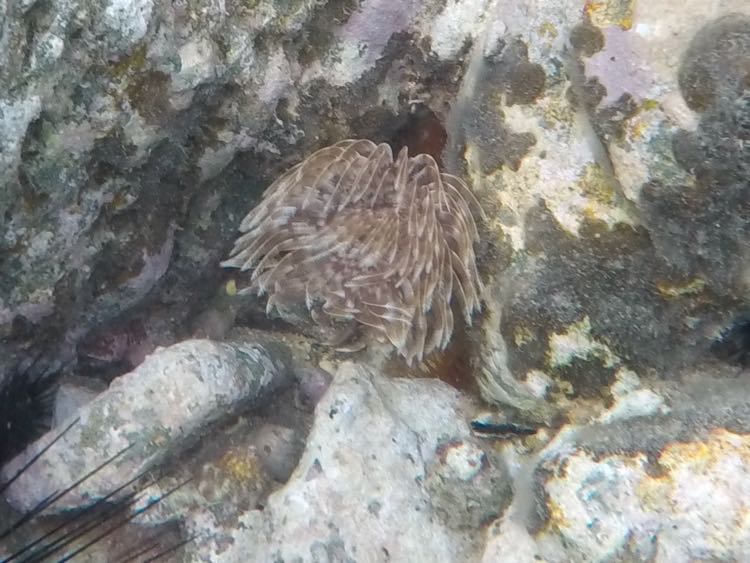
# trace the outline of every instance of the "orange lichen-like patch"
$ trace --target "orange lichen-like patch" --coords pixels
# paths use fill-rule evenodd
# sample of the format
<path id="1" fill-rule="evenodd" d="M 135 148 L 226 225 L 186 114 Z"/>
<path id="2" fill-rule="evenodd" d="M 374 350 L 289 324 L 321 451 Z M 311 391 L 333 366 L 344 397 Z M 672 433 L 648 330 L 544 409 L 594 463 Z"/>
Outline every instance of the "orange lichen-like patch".
<path id="1" fill-rule="evenodd" d="M 549 499 L 546 506 L 548 514 L 547 528 L 555 530 L 565 529 L 570 525 L 564 509 L 556 501 Z"/>
<path id="2" fill-rule="evenodd" d="M 633 25 L 633 16 L 634 4 L 633 0 L 606 0 L 604 1 L 590 1 L 586 2 L 584 10 L 589 17 L 592 24 L 601 27 L 606 27 L 616 25 L 625 30 L 631 29 Z"/>
<path id="3" fill-rule="evenodd" d="M 445 349 L 454 330 L 453 305 L 456 301 L 467 324 L 480 307 L 479 296 L 481 289 L 473 245 L 479 238 L 471 207 L 482 213 L 478 203 L 466 184 L 457 177 L 441 172 L 433 157 L 423 154 L 410 158 L 404 147 L 394 161 L 390 146 L 365 140 L 346 140 L 320 150 L 278 178 L 267 190 L 262 201 L 243 219 L 240 229 L 244 234 L 235 242 L 231 257 L 221 265 L 252 271 L 251 284 L 238 292 L 268 294 L 267 311 L 284 306 L 305 305 L 314 321 L 336 319 L 355 321 L 388 340 L 411 366 L 434 350 Z"/>
<path id="4" fill-rule="evenodd" d="M 709 439 L 704 442 L 675 443 L 666 448 L 659 459 L 660 465 L 672 469 L 689 467 L 693 474 L 702 474 L 722 464 L 728 456 L 739 456 L 743 461 L 743 465 L 750 465 L 750 437 L 733 433 L 720 429 L 711 432 Z"/>

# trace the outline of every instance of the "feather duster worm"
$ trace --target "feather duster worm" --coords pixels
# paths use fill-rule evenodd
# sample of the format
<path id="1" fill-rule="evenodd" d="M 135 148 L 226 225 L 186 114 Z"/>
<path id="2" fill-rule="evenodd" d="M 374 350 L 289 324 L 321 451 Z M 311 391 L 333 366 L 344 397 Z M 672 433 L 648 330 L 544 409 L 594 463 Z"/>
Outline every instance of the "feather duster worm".
<path id="1" fill-rule="evenodd" d="M 477 200 L 462 179 L 441 172 L 433 157 L 423 154 L 410 158 L 404 147 L 394 161 L 390 146 L 365 140 L 345 140 L 318 151 L 277 179 L 266 191 L 261 202 L 241 221 L 241 235 L 223 266 L 252 271 L 251 284 L 242 291 L 268 295 L 267 313 L 280 303 L 303 302 L 313 318 L 322 314 L 335 319 L 353 320 L 386 337 L 411 366 L 436 349 L 446 348 L 454 327 L 453 300 L 467 323 L 480 307 L 481 282 L 477 270 L 473 245 L 479 238 L 471 207 L 482 213 Z"/>

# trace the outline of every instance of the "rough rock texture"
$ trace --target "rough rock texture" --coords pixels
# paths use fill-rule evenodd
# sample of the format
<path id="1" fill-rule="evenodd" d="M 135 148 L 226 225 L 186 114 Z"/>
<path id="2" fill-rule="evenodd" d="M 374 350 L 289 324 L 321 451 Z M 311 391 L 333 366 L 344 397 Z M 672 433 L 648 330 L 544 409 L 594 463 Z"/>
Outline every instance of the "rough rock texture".
<path id="1" fill-rule="evenodd" d="M 746 468 L 750 451 L 747 436 L 750 425 L 750 412 L 747 401 L 748 383 L 740 380 L 715 381 L 707 390 L 705 381 L 692 381 L 664 392 L 671 407 L 629 417 L 620 416 L 584 427 L 567 427 L 538 455 L 530 484 L 531 502 L 518 502 L 492 528 L 484 555 L 484 561 L 558 561 L 583 560 L 642 561 L 744 560 L 749 553 L 746 494 L 750 481 Z"/>
<path id="2" fill-rule="evenodd" d="M 466 406 L 460 394 L 441 382 L 426 380 L 388 380 L 354 364 L 344 364 L 336 375 L 333 384 L 316 409 L 316 419 L 307 440 L 306 449 L 289 483 L 269 497 L 262 511 L 246 512 L 235 530 L 217 529 L 214 521 L 198 510 L 186 516 L 187 529 L 200 538 L 191 549 L 194 560 L 209 561 L 337 560 L 344 561 L 473 561 L 481 548 L 481 535 L 464 533 L 497 516 L 508 501 L 510 491 L 502 460 L 472 437 L 463 410 Z M 420 409 L 412 409 L 414 397 L 418 397 Z"/>
<path id="3" fill-rule="evenodd" d="M 165 475 L 138 493 L 133 510 L 141 510 L 169 492 L 169 496 L 136 518 L 139 537 L 148 537 L 150 528 L 177 521 L 189 542 L 182 550 L 179 561 L 257 561 L 340 558 L 367 561 L 395 560 L 474 561 L 480 556 L 483 544 L 482 528 L 501 515 L 511 499 L 511 484 L 503 457 L 490 443 L 474 438 L 467 422 L 474 407 L 466 397 L 443 382 L 427 379 L 394 379 L 379 375 L 363 365 L 344 363 L 317 405 L 312 424 L 282 405 L 290 395 L 258 403 L 229 425 L 214 430 L 212 438 L 186 451 L 184 441 L 198 432 L 191 417 L 205 421 L 212 416 L 197 412 L 216 402 L 200 398 L 222 393 L 247 398 L 219 380 L 238 369 L 234 356 L 259 354 L 259 347 L 190 341 L 154 353 L 133 373 L 120 378 L 131 392 L 165 382 L 160 368 L 169 363 L 173 380 L 176 372 L 192 373 L 187 362 L 200 361 L 193 376 L 206 378 L 206 386 L 189 385 L 197 391 L 188 402 L 170 399 L 170 409 L 161 408 L 164 430 L 148 444 L 158 442 Z M 122 447 L 124 434 L 129 442 L 150 432 L 144 408 L 130 410 L 121 385 L 115 385 L 79 412 L 81 432 L 75 427 L 13 485 L 7 499 L 18 508 L 31 507 L 52 490 L 71 483 L 71 473 L 82 474 Z M 137 447 L 89 479 L 54 505 L 54 512 L 93 502 L 146 467 L 157 469 L 152 451 Z M 5 468 L 5 477 L 58 433 L 53 431 Z M 118 427 L 104 433 L 92 422 L 101 411 L 113 411 Z M 103 544 L 89 555 L 94 561 L 111 559 L 116 550 Z M 82 433 L 99 436 L 96 449 L 80 444 Z M 187 387 L 184 376 L 179 384 L 160 393 L 166 398 Z M 155 405 L 164 405 L 148 392 L 138 394 Z M 277 371 L 273 368 L 252 370 L 255 377 Z M 225 362 L 216 363 L 222 353 L 230 353 Z M 170 434 L 167 427 L 182 429 L 177 435 Z M 267 421 L 284 420 L 293 428 Z M 416 397 L 421 408 L 412 408 Z"/>
<path id="4" fill-rule="evenodd" d="M 41 0 L 0 3 L 0 379 L 30 373 L 28 365 L 109 381 L 129 371 L 81 412 L 116 394 L 138 404 L 137 422 L 156 431 L 162 395 L 145 393 L 134 368 L 156 347 L 196 335 L 222 340 L 235 322 L 292 334 L 262 313 L 263 301 L 237 299 L 235 281 L 220 269 L 240 220 L 277 175 L 318 148 L 345 138 L 366 138 L 429 153 L 448 171 L 465 179 L 488 213 L 475 251 L 486 290 L 478 329 L 455 334 L 456 348 L 430 360 L 417 373 L 455 380 L 478 377 L 483 397 L 503 422 L 498 440 L 484 443 L 470 433 L 461 395 L 434 381 L 383 378 L 381 372 L 405 375 L 404 367 L 387 364 L 374 346 L 354 358 L 362 364 L 338 368 L 342 357 L 310 341 L 296 349 L 296 388 L 271 398 L 207 439 L 199 433 L 218 413 L 214 393 L 197 393 L 188 431 L 175 442 L 199 444 L 161 465 L 163 449 L 147 450 L 143 459 L 167 473 L 156 494 L 191 476 L 194 480 L 142 518 L 142 527 L 171 521 L 189 542 L 176 560 L 285 560 L 630 561 L 750 560 L 747 521 L 747 372 L 750 355 L 750 8 L 745 0 L 628 1 L 390 0 L 203 2 Z M 203 367 L 239 344 L 202 343 L 188 365 Z M 123 447 L 111 421 L 89 427 L 110 455 Z M 17 482 L 12 492 L 19 506 L 30 506 L 37 487 Z M 71 434 L 70 455 L 86 458 L 80 435 Z M 57 464 L 70 481 L 86 469 Z"/>
<path id="5" fill-rule="evenodd" d="M 216 343 L 205 340 L 189 340 L 168 348 L 157 351 L 134 371 L 116 380 L 109 389 L 75 413 L 79 421 L 5 491 L 7 499 L 18 509 L 31 510 L 44 499 L 65 488 L 112 457 L 122 453 L 115 462 L 103 468 L 87 481 L 85 490 L 71 491 L 54 506 L 57 511 L 79 506 L 102 497 L 145 470 L 156 466 L 185 447 L 210 425 L 237 411 L 240 405 L 258 399 L 289 382 L 289 353 L 276 344 L 245 343 L 241 344 Z M 3 468 L 0 481 L 6 482 L 58 435 L 59 428 L 48 434 Z M 72 423 L 72 416 L 64 425 Z"/>
<path id="6" fill-rule="evenodd" d="M 70 376 L 60 383 L 56 390 L 52 426 L 62 429 L 67 419 L 72 419 L 81 408 L 90 402 L 106 389 L 106 385 L 102 382 L 88 378 Z"/>
<path id="7" fill-rule="evenodd" d="M 589 4 L 579 20 L 571 17 L 579 3 L 540 2 L 533 8 L 497 12 L 507 31 L 498 37 L 487 30 L 483 44 L 477 43 L 456 107 L 454 148 L 463 150 L 469 173 L 494 217 L 494 261 L 480 354 L 485 396 L 522 409 L 534 419 L 550 421 L 556 413 L 539 399 L 544 395 L 559 407 L 577 398 L 607 400 L 619 369 L 629 369 L 642 376 L 670 378 L 691 365 L 712 362 L 720 336 L 740 323 L 748 311 L 750 207 L 747 140 L 750 111 L 746 66 L 750 58 L 750 13 L 745 2 L 730 2 L 720 10 L 698 2 L 679 7 L 680 16 L 665 19 L 674 3 L 667 0 L 646 3 L 612 2 Z"/>
<path id="8" fill-rule="evenodd" d="M 123 362 L 118 374 L 138 363 L 146 352 L 189 335 L 190 320 L 216 292 L 221 280 L 220 262 L 240 219 L 277 172 L 316 148 L 350 136 L 390 141 L 417 115 L 410 111 L 428 102 L 442 116 L 460 75 L 460 62 L 453 58 L 441 60 L 419 39 L 418 26 L 430 21 L 441 6 L 414 2 L 210 2 L 160 3 L 137 0 L 93 4 L 75 0 L 57 4 L 41 1 L 2 5 L 0 57 L 0 324 L 0 381 L 16 361 L 42 353 L 52 367 L 71 360 L 94 364 L 91 370 L 101 370 L 101 363 Z"/>

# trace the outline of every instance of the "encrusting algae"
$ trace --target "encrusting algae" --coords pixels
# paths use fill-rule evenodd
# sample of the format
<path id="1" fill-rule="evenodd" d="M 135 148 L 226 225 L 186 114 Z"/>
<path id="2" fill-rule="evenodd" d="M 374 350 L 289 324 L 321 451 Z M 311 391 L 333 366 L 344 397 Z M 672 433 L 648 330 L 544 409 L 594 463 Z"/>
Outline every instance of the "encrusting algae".
<path id="1" fill-rule="evenodd" d="M 473 245 L 479 238 L 471 208 L 482 214 L 478 201 L 463 180 L 440 171 L 434 159 L 425 153 L 410 158 L 404 147 L 394 160 L 390 146 L 365 140 L 345 140 L 319 150 L 281 176 L 266 191 L 261 202 L 241 221 L 241 235 L 223 266 L 252 271 L 251 283 L 238 293 L 268 294 L 267 314 L 281 304 L 304 303 L 313 319 L 329 318 L 358 321 L 377 335 L 384 335 L 411 366 L 433 351 L 447 347 L 454 325 L 452 306 L 454 296 L 466 322 L 470 324 L 473 313 L 479 310 L 481 287 Z"/>

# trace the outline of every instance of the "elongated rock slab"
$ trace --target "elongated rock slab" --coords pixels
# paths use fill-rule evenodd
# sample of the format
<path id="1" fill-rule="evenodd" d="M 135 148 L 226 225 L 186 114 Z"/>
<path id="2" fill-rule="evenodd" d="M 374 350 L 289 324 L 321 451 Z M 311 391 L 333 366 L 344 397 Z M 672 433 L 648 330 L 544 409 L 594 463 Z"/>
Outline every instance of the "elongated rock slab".
<path id="1" fill-rule="evenodd" d="M 251 401 L 284 384 L 289 376 L 289 352 L 282 344 L 238 343 L 219 343 L 206 340 L 188 340 L 167 348 L 159 349 L 133 371 L 115 380 L 109 389 L 79 411 L 77 423 L 39 459 L 19 476 L 6 491 L 9 501 L 19 510 L 30 510 L 46 497 L 64 489 L 123 450 L 127 450 L 81 485 L 57 501 L 53 508 L 57 510 L 72 508 L 102 497 L 195 439 L 201 430 Z M 59 427 L 48 433 L 3 468 L 0 481 L 5 483 L 60 433 Z"/>

